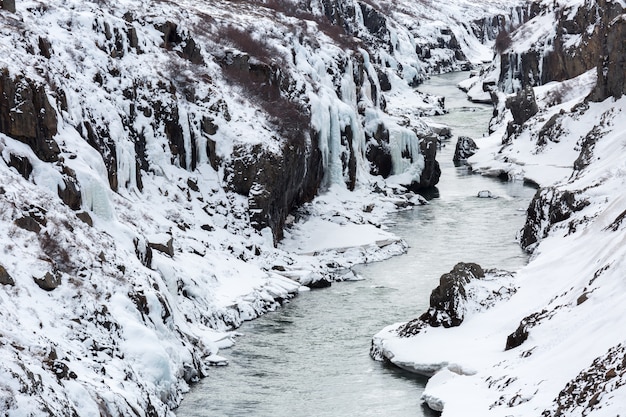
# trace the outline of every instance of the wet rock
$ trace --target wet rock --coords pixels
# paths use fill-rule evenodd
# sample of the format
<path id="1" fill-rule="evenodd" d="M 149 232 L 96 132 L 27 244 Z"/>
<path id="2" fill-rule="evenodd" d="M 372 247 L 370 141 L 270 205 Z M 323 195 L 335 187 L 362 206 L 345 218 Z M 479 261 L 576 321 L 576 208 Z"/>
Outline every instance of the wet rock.
<path id="1" fill-rule="evenodd" d="M 420 151 L 424 158 L 424 168 L 421 174 L 419 183 L 410 185 L 409 189 L 413 191 L 418 191 L 422 189 L 433 187 L 438 183 L 441 175 L 441 171 L 439 163 L 436 159 L 438 143 L 438 139 L 433 136 L 429 136 L 425 137 L 420 137 Z"/>
<path id="2" fill-rule="evenodd" d="M 487 190 L 482 190 L 478 192 L 477 197 L 480 198 L 496 198 L 496 197 L 491 191 Z"/>
<path id="3" fill-rule="evenodd" d="M 9 273 L 8 273 L 3 265 L 0 265 L 0 285 L 11 285 L 11 286 L 15 285 L 15 281 L 14 280 Z"/>
<path id="4" fill-rule="evenodd" d="M 459 164 L 463 161 L 474 155 L 478 147 L 474 140 L 472 138 L 464 136 L 460 136 L 457 141 L 454 154 L 453 161 L 455 165 Z"/>
<path id="5" fill-rule="evenodd" d="M 36 284 L 42 289 L 46 291 L 51 291 L 55 289 L 61 285 L 61 278 L 57 273 L 47 272 L 44 276 L 40 277 L 33 277 Z"/>

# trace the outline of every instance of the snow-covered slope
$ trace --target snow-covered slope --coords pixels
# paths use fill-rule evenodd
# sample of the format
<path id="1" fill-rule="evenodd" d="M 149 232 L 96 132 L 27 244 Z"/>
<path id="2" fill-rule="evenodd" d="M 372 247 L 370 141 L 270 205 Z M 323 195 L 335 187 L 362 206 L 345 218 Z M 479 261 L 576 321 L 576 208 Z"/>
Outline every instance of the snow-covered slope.
<path id="1" fill-rule="evenodd" d="M 431 408 L 442 411 L 443 416 L 479 415 L 484 416 L 617 416 L 626 413 L 624 349 L 624 272 L 626 268 L 626 201 L 625 197 L 626 102 L 622 75 L 606 77 L 615 73 L 615 61 L 606 57 L 623 56 L 623 2 L 550 3 L 548 15 L 540 13 L 537 19 L 558 18 L 556 27 L 573 27 L 574 23 L 567 21 L 599 9 L 611 14 L 622 10 L 606 27 L 599 23 L 607 20 L 601 13 L 592 21 L 576 20 L 575 24 L 593 27 L 600 53 L 595 59 L 599 67 L 573 72 L 570 79 L 546 79 L 533 88 L 517 77 L 516 83 L 524 88 L 513 94 L 496 93 L 502 103 L 492 136 L 477 140 L 480 150 L 469 161 L 478 172 L 536 183 L 541 187 L 528 208 L 526 224 L 520 234 L 520 243 L 533 254 L 529 265 L 517 272 L 511 297 L 495 297 L 512 284 L 508 277 L 502 278 L 502 287 L 492 280 L 471 282 L 484 291 L 471 290 L 468 303 L 485 307 L 469 309 L 460 325 L 447 328 L 417 322 L 391 325 L 375 336 L 373 354 L 409 369 L 434 373 L 422 398 Z M 537 38 L 547 39 L 532 20 L 513 33 L 510 50 L 525 54 L 537 47 Z M 616 36 L 621 41 L 611 44 L 608 55 L 605 43 Z M 484 73 L 481 83 L 494 80 L 490 73 Z M 611 85 L 611 96 L 606 95 L 605 85 Z M 485 301 L 492 297 L 503 299 L 494 303 Z"/>
<path id="2" fill-rule="evenodd" d="M 232 343 L 229 331 L 295 295 L 303 285 L 318 286 L 349 277 L 345 269 L 357 262 L 382 259 L 403 252 L 405 244 L 378 227 L 388 212 L 422 202 L 406 188 L 416 189 L 437 183 L 436 135 L 418 116 L 442 111 L 441 102 L 431 97 L 413 97 L 418 107 L 403 114 L 400 98 L 414 95 L 412 87 L 433 71 L 449 71 L 486 58 L 496 30 L 520 19 L 522 12 L 503 0 L 475 6 L 456 0 L 444 7 L 436 2 L 360 2 L 352 0 L 286 1 L 187 0 L 178 2 L 134 0 L 115 2 L 64 0 L 14 2 L 5 0 L 0 11 L 0 312 L 0 413 L 12 416 L 170 415 L 190 382 L 209 373 L 207 365 L 224 362 L 217 349 Z M 352 239 L 320 239 L 350 233 Z"/>

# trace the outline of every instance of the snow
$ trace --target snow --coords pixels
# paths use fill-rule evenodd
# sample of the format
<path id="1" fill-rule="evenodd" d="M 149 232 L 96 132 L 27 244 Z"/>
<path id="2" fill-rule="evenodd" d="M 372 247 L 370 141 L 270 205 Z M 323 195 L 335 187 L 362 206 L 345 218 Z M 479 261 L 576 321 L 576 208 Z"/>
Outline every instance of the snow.
<path id="1" fill-rule="evenodd" d="M 432 46 L 450 28 L 472 63 L 490 59 L 491 45 L 480 43 L 462 21 L 492 15 L 510 2 L 492 0 L 479 7 L 462 0 L 425 6 L 402 0 L 387 22 L 394 48 L 381 47 L 364 26 L 357 2 L 345 0 L 357 9 L 353 28 L 368 47 L 346 52 L 312 20 L 303 21 L 266 8 L 226 1 L 149 2 L 130 0 L 109 4 L 73 0 L 17 1 L 17 14 L 0 11 L 0 64 L 12 77 L 21 75 L 46 88 L 48 99 L 59 118 L 55 139 L 61 150 L 61 163 L 43 163 L 27 145 L 0 133 L 0 152 L 5 163 L 12 155 L 25 156 L 34 168 L 28 179 L 1 162 L 0 233 L 3 237 L 0 261 L 17 283 L 0 287 L 0 313 L 3 322 L 0 346 L 0 412 L 15 417 L 47 414 L 88 416 L 101 414 L 126 415 L 141 410 L 163 417 L 170 416 L 191 382 L 209 374 L 208 365 L 223 364 L 229 359 L 220 352 L 233 344 L 232 329 L 275 308 L 316 282 L 358 279 L 349 269 L 357 263 L 378 261 L 405 252 L 406 244 L 383 228 L 386 215 L 395 210 L 425 203 L 399 186 L 417 179 L 423 168 L 419 137 L 433 134 L 417 117 L 444 111 L 436 98 L 419 94 L 409 85 L 435 72 L 457 69 L 460 64 L 451 51 L 433 47 L 431 60 L 420 59 L 416 51 L 416 39 Z M 249 90 L 227 83 L 218 59 L 238 47 L 221 43 L 219 29 L 229 25 L 251 29 L 257 41 L 262 40 L 288 58 L 280 70 L 292 77 L 288 98 L 310 110 L 325 168 L 323 194 L 293 213 L 297 218 L 285 231 L 286 239 L 275 249 L 271 229 L 255 230 L 249 224 L 248 198 L 229 191 L 223 165 L 212 167 L 205 149 L 214 142 L 216 160 L 229 161 L 237 147 L 261 146 L 268 152 L 280 153 L 286 142 Z M 394 176 L 387 181 L 370 174 L 365 138 L 380 122 L 390 129 Z M 206 62 L 199 66 L 182 58 L 183 42 L 165 49 L 158 25 L 175 21 L 180 37 L 192 36 Z M 64 187 L 63 168 L 73 170 L 81 192 L 81 208 L 94 220 L 91 228 L 57 197 L 57 187 Z M 354 192 L 347 191 L 343 161 L 351 148 L 357 160 L 357 181 Z M 36 212 L 44 217 L 39 235 L 15 226 L 14 220 Z M 62 284 L 52 292 L 43 292 L 32 279 L 48 272 L 58 273 Z M 170 146 L 167 120 L 177 119 L 185 154 Z M 393 89 L 382 94 L 374 66 L 385 69 Z M 215 135 L 204 134 L 200 124 L 206 115 L 219 127 Z M 173 255 L 150 249 L 148 243 L 166 244 L 172 239 Z M 39 38 L 51 42 L 50 58 L 40 54 Z M 312 16 L 324 16 L 320 2 L 312 2 Z M 431 14 L 423 25 L 414 26 L 417 14 Z M 352 130 L 351 144 L 341 142 L 347 127 Z M 137 46 L 130 46 L 130 31 L 136 31 Z M 53 372 L 66 365 L 67 376 Z M 367 79 L 358 90 L 358 76 Z M 412 163 L 401 156 L 407 150 Z M 389 109 L 383 109 L 388 94 Z"/>
<path id="2" fill-rule="evenodd" d="M 626 180 L 623 152 L 626 147 L 626 134 L 620 127 L 626 120 L 626 99 L 608 99 L 601 103 L 589 103 L 582 107 L 573 105 L 583 100 L 590 91 L 592 75 L 588 73 L 568 82 L 572 89 L 562 104 L 549 106 L 546 99 L 558 83 L 536 89 L 542 111 L 523 126 L 523 130 L 508 146 L 498 143 L 503 131 L 499 131 L 479 142 L 480 152 L 469 161 L 483 173 L 506 172 L 509 176 L 533 181 L 541 185 L 579 192 L 590 204 L 563 222 L 555 224 L 535 249 L 531 262 L 517 273 L 514 280 L 515 294 L 487 309 L 479 308 L 467 316 L 459 328 L 427 328 L 413 337 L 401 338 L 395 332 L 399 324 L 388 326 L 374 337 L 374 343 L 389 361 L 405 369 L 428 375 L 435 373 L 428 383 L 422 398 L 431 408 L 442 411 L 442 416 L 478 415 L 487 416 L 517 416 L 540 415 L 556 410 L 556 398 L 564 392 L 565 386 L 610 349 L 624 343 L 623 334 L 614 330 L 626 327 L 622 307 L 625 303 L 623 273 L 626 268 L 626 243 L 623 224 L 618 222 L 626 207 L 623 190 Z M 587 407 L 583 415 L 604 416 L 622 414 L 626 409 L 618 383 L 603 396 L 599 407 L 581 403 L 578 408 L 563 408 L 564 415 L 579 415 Z M 581 140 L 595 128 L 598 133 L 592 161 L 586 168 L 573 172 L 572 164 L 580 152 Z M 557 140 L 543 147 L 536 142 L 537 133 L 553 114 L 561 114 L 559 124 L 563 129 Z M 523 319 L 534 314 L 539 316 L 537 324 L 530 326 L 528 339 L 517 347 L 505 351 L 507 339 Z"/>

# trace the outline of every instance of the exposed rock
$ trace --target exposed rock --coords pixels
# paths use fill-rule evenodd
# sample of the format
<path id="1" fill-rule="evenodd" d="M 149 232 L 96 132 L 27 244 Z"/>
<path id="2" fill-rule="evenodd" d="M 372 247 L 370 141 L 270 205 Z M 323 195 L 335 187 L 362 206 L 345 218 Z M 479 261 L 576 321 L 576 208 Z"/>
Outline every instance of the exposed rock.
<path id="1" fill-rule="evenodd" d="M 51 291 L 55 289 L 61 285 L 61 278 L 57 273 L 48 272 L 42 277 L 33 277 L 36 284 L 42 289 L 46 291 Z"/>
<path id="2" fill-rule="evenodd" d="M 477 145 L 473 139 L 469 137 L 464 136 L 460 136 L 457 141 L 454 155 L 453 160 L 456 166 L 462 161 L 466 160 L 470 157 L 475 154 L 476 150 L 479 149 Z"/>
<path id="3" fill-rule="evenodd" d="M 562 191 L 552 187 L 538 190 L 531 201 L 527 211 L 527 216 L 525 224 L 521 232 L 520 241 L 521 246 L 528 251 L 532 250 L 537 242 L 546 237 L 553 225 L 568 219 L 573 213 L 581 210 L 590 203 L 578 194 L 574 192 L 566 190 Z"/>
<path id="4" fill-rule="evenodd" d="M 420 151 L 424 158 L 424 168 L 421 174 L 419 183 L 412 184 L 409 188 L 413 191 L 433 187 L 439 182 L 441 171 L 439 163 L 436 159 L 438 140 L 435 136 L 420 137 Z"/>
<path id="5" fill-rule="evenodd" d="M 138 237 L 133 240 L 137 257 L 141 262 L 142 264 L 148 268 L 151 268 L 152 264 L 152 260 L 153 256 L 152 249 L 149 245 L 146 239 L 142 237 L 140 238 Z"/>
<path id="6" fill-rule="evenodd" d="M 480 198 L 496 198 L 496 197 L 491 191 L 487 190 L 482 190 L 478 192 L 477 197 Z"/>
<path id="7" fill-rule="evenodd" d="M 79 210 L 81 207 L 82 198 L 79 184 L 75 172 L 71 168 L 64 166 L 62 171 L 64 184 L 64 187 L 58 186 L 57 193 L 64 203 L 73 210 Z"/>
<path id="8" fill-rule="evenodd" d="M 437 327 L 442 326 L 447 328 L 459 326 L 463 321 L 465 313 L 465 308 L 464 304 L 467 299 L 465 287 L 472 280 L 484 278 L 485 276 L 483 269 L 477 264 L 473 263 L 458 263 L 449 273 L 443 274 L 440 278 L 440 285 L 432 291 L 430 298 L 430 307 L 427 312 L 421 315 L 418 319 L 408 322 L 397 330 L 398 334 L 402 337 L 407 337 L 416 334 L 423 328 L 427 326 Z"/>
<path id="9" fill-rule="evenodd" d="M 11 153 L 9 157 L 8 165 L 16 169 L 25 179 L 29 179 L 33 169 L 32 165 L 27 157 L 18 155 Z"/>
<path id="10" fill-rule="evenodd" d="M 3 265 L 0 265 L 0 285 L 11 285 L 11 286 L 15 285 L 15 281 L 14 280 L 9 273 L 8 273 Z"/>
<path id="11" fill-rule="evenodd" d="M 274 241 L 278 242 L 283 236 L 283 226 L 288 215 L 296 206 L 312 199 L 318 190 L 323 174 L 321 154 L 315 142 L 309 145 L 302 141 L 286 145 L 280 155 L 257 146 L 252 147 L 242 146 L 235 148 L 232 159 L 226 167 L 225 172 L 226 181 L 231 190 L 248 197 L 251 225 L 258 230 L 270 227 L 274 237 Z"/>
<path id="12" fill-rule="evenodd" d="M 16 11 L 16 9 L 15 0 L 2 0 L 1 3 L 2 10 L 3 9 L 9 11 L 7 12 L 15 13 Z"/>
<path id="13" fill-rule="evenodd" d="M 389 132 L 384 125 L 381 122 L 371 137 L 366 133 L 368 139 L 367 144 L 366 158 L 371 162 L 371 175 L 380 175 L 384 178 L 387 178 L 392 173 L 392 162 L 391 153 L 389 147 Z"/>
<path id="14" fill-rule="evenodd" d="M 598 80 L 594 91 L 591 95 L 592 100 L 601 101 L 612 96 L 619 99 L 626 91 L 626 73 L 623 68 L 626 68 L 626 19 L 622 16 L 611 21 L 604 37 L 600 37 L 601 44 L 600 61 L 597 67 Z M 612 5 L 612 7 L 617 7 L 617 5 Z"/>
<path id="15" fill-rule="evenodd" d="M 52 138 L 57 132 L 57 118 L 56 113 L 49 102 L 43 86 L 36 84 L 32 81 L 21 76 L 11 77 L 7 69 L 3 69 L 0 73 L 0 132 L 29 145 L 38 157 L 45 162 L 57 162 L 60 150 L 57 144 Z"/>
<path id="16" fill-rule="evenodd" d="M 538 107 L 532 87 L 526 87 L 518 92 L 514 97 L 511 97 L 506 100 L 506 106 L 511 112 L 513 117 L 513 121 L 516 125 L 520 126 L 527 121 L 538 112 Z"/>
<path id="17" fill-rule="evenodd" d="M 173 237 L 166 235 L 158 235 L 151 238 L 152 241 L 148 241 L 148 246 L 152 249 L 163 253 L 173 258 L 174 254 Z"/>
<path id="18" fill-rule="evenodd" d="M 88 212 L 84 211 L 83 211 L 76 213 L 76 216 L 82 221 L 86 224 L 91 227 L 93 226 L 93 220 Z"/>
<path id="19" fill-rule="evenodd" d="M 35 233 L 39 233 L 41 229 L 40 223 L 31 216 L 27 215 L 19 218 L 14 221 L 15 225 L 21 228 Z"/>

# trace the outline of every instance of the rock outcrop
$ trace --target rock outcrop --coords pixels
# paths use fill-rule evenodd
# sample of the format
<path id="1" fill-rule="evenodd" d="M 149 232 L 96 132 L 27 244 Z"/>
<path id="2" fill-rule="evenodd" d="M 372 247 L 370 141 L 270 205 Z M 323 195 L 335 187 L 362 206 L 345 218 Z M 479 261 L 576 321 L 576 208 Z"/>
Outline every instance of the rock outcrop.
<path id="1" fill-rule="evenodd" d="M 537 191 L 530 204 L 527 210 L 527 216 L 525 224 L 520 234 L 520 243 L 523 248 L 531 252 L 536 243 L 543 239 L 553 227 L 553 226 L 570 218 L 573 213 L 581 210 L 589 204 L 589 203 L 580 193 L 549 187 Z"/>
<path id="2" fill-rule="evenodd" d="M 457 141 L 454 154 L 453 161 L 456 165 L 460 164 L 463 161 L 474 155 L 478 147 L 476 143 L 472 138 L 464 136 L 460 136 Z"/>
<path id="3" fill-rule="evenodd" d="M 463 321 L 465 313 L 465 303 L 467 296 L 465 286 L 473 280 L 484 278 L 485 274 L 480 265 L 473 263 L 458 263 L 449 273 L 443 274 L 440 278 L 439 286 L 432 291 L 430 298 L 430 306 L 428 310 L 417 319 L 409 322 L 397 329 L 397 333 L 402 337 L 407 337 L 415 335 L 422 329 L 427 326 L 437 327 L 442 326 L 447 328 L 459 326 Z"/>

